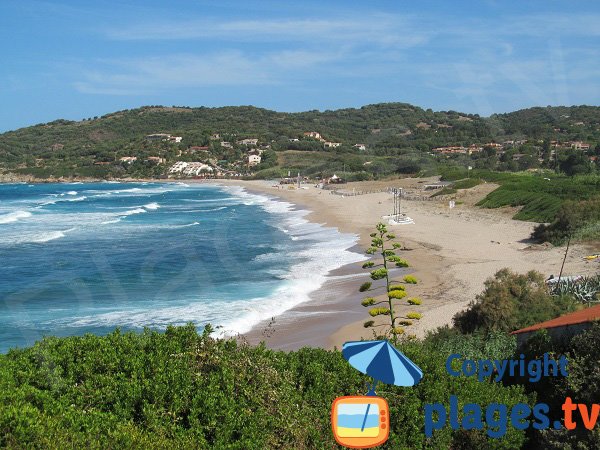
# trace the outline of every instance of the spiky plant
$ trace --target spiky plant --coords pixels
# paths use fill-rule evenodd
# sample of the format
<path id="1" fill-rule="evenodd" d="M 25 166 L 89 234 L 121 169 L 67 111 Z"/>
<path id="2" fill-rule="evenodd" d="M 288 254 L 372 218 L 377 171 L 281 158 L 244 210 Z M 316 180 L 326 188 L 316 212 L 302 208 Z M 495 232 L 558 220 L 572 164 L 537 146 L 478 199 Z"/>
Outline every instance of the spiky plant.
<path id="1" fill-rule="evenodd" d="M 385 327 L 384 337 L 391 337 L 394 341 L 401 335 L 405 333 L 404 327 L 412 325 L 414 320 L 418 320 L 423 316 L 415 312 L 408 313 L 405 317 L 399 316 L 395 310 L 398 301 L 402 300 L 408 295 L 404 284 L 417 284 L 417 279 L 411 275 L 406 276 L 400 281 L 390 279 L 390 268 L 394 265 L 398 267 L 408 267 L 408 262 L 396 255 L 395 251 L 403 247 L 398 243 L 394 242 L 396 236 L 388 231 L 386 225 L 382 223 L 377 223 L 375 232 L 371 234 L 371 247 L 367 248 L 366 254 L 380 257 L 379 261 L 370 260 L 362 265 L 363 269 L 370 269 L 370 277 L 372 281 L 363 283 L 359 288 L 359 292 L 375 291 L 379 289 L 385 289 L 385 294 L 381 294 L 377 297 L 371 296 L 364 298 L 361 303 L 365 307 L 373 307 L 368 311 L 371 317 L 385 318 L 383 323 L 376 324 L 372 319 L 364 323 L 364 328 L 379 327 Z M 421 300 L 412 298 L 406 302 L 411 305 L 421 305 Z M 384 284 L 374 287 L 372 282 L 384 282 Z"/>

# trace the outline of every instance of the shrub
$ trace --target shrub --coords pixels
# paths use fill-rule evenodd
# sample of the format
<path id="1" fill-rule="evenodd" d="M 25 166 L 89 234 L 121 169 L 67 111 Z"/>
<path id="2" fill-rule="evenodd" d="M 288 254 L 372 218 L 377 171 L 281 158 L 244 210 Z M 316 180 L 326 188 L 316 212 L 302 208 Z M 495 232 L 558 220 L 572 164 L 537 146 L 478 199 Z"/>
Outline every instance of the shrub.
<path id="1" fill-rule="evenodd" d="M 554 298 L 549 294 L 542 275 L 532 270 L 526 274 L 516 274 L 507 269 L 502 269 L 496 273 L 494 278 L 488 279 L 485 283 L 485 289 L 483 293 L 477 296 L 476 300 L 470 303 L 467 309 L 455 315 L 453 319 L 454 325 L 463 333 L 471 333 L 477 330 L 485 331 L 500 330 L 508 332 L 551 319 L 565 313 L 573 311 L 577 306 L 577 302 L 571 298 L 566 296 Z"/>

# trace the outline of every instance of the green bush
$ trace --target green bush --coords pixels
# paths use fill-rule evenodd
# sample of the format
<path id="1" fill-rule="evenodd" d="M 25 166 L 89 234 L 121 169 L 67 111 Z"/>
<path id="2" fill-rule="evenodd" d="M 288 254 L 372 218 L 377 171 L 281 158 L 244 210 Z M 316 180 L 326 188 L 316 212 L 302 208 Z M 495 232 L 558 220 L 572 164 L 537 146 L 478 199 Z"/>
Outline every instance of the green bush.
<path id="1" fill-rule="evenodd" d="M 554 297 L 549 294 L 542 275 L 532 270 L 526 274 L 516 274 L 507 269 L 502 269 L 496 273 L 494 278 L 488 279 L 485 283 L 485 291 L 477 297 L 476 301 L 471 302 L 467 309 L 455 315 L 453 319 L 455 326 L 463 333 L 471 333 L 478 330 L 486 332 L 494 330 L 499 330 L 509 332 L 544 321 L 574 310 L 578 307 L 577 302 L 569 297 Z"/>
<path id="2" fill-rule="evenodd" d="M 146 331 L 140 334 L 115 332 L 103 337 L 89 335 L 69 338 L 47 338 L 32 347 L 0 355 L 0 448 L 165 448 L 296 449 L 335 448 L 330 421 L 331 404 L 337 396 L 365 394 L 365 382 L 372 380 L 351 367 L 338 351 L 306 348 L 288 353 L 244 345 L 232 340 L 214 340 L 206 335 L 198 335 L 193 326 L 170 328 L 164 333 Z M 445 370 L 446 355 L 418 342 L 405 342 L 398 348 L 424 371 L 425 377 L 417 386 L 406 388 L 381 384 L 376 392 L 388 400 L 390 407 L 390 436 L 387 448 L 512 448 L 520 448 L 525 438 L 524 432 L 510 427 L 503 440 L 494 440 L 474 431 L 454 431 L 449 426 L 437 431 L 429 440 L 424 437 L 424 403 L 440 402 L 447 407 L 450 395 L 460 395 L 461 402 L 482 404 L 503 403 L 509 406 L 527 401 L 521 387 L 479 382 L 473 377 L 452 377 Z"/>

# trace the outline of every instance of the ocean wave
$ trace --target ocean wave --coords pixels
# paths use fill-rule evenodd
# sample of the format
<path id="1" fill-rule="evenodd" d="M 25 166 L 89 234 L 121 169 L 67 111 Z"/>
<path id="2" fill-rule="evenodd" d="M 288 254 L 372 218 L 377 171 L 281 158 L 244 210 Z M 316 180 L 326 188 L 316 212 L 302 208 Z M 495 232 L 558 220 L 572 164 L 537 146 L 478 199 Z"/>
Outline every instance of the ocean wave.
<path id="1" fill-rule="evenodd" d="M 138 214 L 145 213 L 148 211 L 144 209 L 140 207 L 141 208 L 137 208 L 120 213 L 121 216 L 128 216 Z"/>
<path id="2" fill-rule="evenodd" d="M 44 243 L 55 240 L 60 239 L 65 237 L 67 233 L 74 231 L 77 228 L 72 228 L 65 230 L 59 230 L 33 234 L 29 235 L 25 235 L 17 239 L 15 243 L 19 244 L 30 243 Z"/>
<path id="3" fill-rule="evenodd" d="M 157 203 L 155 202 L 144 205 L 143 208 L 144 208 L 148 210 L 155 210 L 160 208 L 160 205 Z"/>
<path id="4" fill-rule="evenodd" d="M 32 213 L 31 213 L 27 211 L 14 211 L 16 212 L 9 213 L 5 215 L 0 216 L 0 224 L 4 224 L 13 223 L 19 221 L 19 220 L 28 218 L 32 216 Z"/>

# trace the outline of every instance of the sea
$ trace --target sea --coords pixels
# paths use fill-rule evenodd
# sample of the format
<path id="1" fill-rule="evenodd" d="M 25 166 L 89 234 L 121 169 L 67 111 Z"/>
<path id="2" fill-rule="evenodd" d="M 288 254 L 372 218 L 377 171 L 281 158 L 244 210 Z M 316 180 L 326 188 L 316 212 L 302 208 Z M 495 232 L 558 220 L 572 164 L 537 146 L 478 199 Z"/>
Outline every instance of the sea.
<path id="1" fill-rule="evenodd" d="M 200 329 L 210 323 L 221 337 L 245 333 L 255 325 L 308 300 L 311 292 L 323 285 L 328 271 L 365 258 L 351 250 L 359 237 L 306 220 L 307 211 L 268 196 L 251 193 L 240 187 L 205 184 L 168 183 L 101 183 L 0 184 L 0 354 L 14 347 L 28 346 L 48 335 L 61 336 L 109 333 L 119 326 L 122 330 L 163 329 L 169 325 L 193 323 Z"/>

